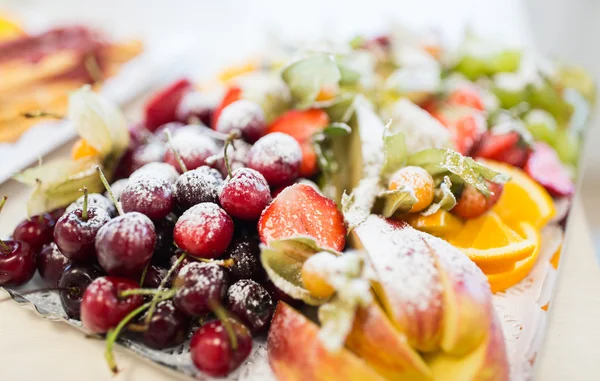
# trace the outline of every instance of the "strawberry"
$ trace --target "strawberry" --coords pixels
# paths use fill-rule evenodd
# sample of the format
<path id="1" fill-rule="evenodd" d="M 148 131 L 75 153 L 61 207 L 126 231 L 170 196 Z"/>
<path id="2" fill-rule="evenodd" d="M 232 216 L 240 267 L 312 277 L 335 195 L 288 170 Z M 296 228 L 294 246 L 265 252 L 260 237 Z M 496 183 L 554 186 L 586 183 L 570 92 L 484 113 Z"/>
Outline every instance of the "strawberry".
<path id="1" fill-rule="evenodd" d="M 294 184 L 281 191 L 273 201 L 263 212 L 258 223 L 258 229 L 260 238 L 263 243 L 268 244 L 271 240 L 299 236 L 308 236 L 314 238 L 319 245 L 340 251 L 345 247 L 346 230 L 343 217 L 333 201 L 321 195 L 310 185 L 302 184 Z"/>
<path id="2" fill-rule="evenodd" d="M 481 138 L 482 134 L 486 127 L 485 120 L 479 112 L 474 112 L 471 108 L 464 106 L 446 107 L 432 113 L 432 116 L 439 120 L 445 126 L 449 129 L 453 141 L 454 141 L 456 150 L 463 155 L 468 155 Z"/>
<path id="3" fill-rule="evenodd" d="M 303 157 L 300 170 L 300 176 L 307 177 L 314 175 L 317 171 L 317 158 L 311 140 L 313 135 L 326 127 L 329 123 L 329 117 L 324 111 L 317 109 L 309 109 L 307 110 L 291 110 L 287 112 L 274 121 L 268 128 L 267 133 L 278 132 L 282 132 L 293 137 L 300 143 L 303 153 Z"/>
<path id="4" fill-rule="evenodd" d="M 151 97 L 147 102 L 144 108 L 145 121 L 145 125 L 148 130 L 153 131 L 164 124 L 175 121 L 177 108 L 181 100 L 185 94 L 192 90 L 193 87 L 190 81 L 186 79 L 181 79 L 162 89 Z"/>
<path id="5" fill-rule="evenodd" d="M 556 197 L 565 197 L 573 195 L 575 188 L 574 184 L 569 175 L 566 169 L 562 164 L 555 150 L 550 146 L 542 142 L 536 142 L 524 168 L 527 174 L 539 183 L 552 195 Z"/>
<path id="6" fill-rule="evenodd" d="M 232 103 L 241 99 L 242 94 L 242 90 L 236 86 L 231 86 L 225 94 L 220 103 L 215 110 L 212 117 L 212 123 L 211 128 L 216 129 L 217 122 L 224 108 Z"/>
<path id="7" fill-rule="evenodd" d="M 471 185 L 466 185 L 457 201 L 456 205 L 451 210 L 452 213 L 464 219 L 468 219 L 477 218 L 492 208 L 498 201 L 503 191 L 503 185 L 494 182 L 486 181 L 486 184 L 491 194 L 487 197 Z"/>
<path id="8" fill-rule="evenodd" d="M 529 149 L 519 143 L 520 139 L 520 136 L 516 131 L 500 134 L 496 134 L 489 132 L 484 133 L 482 137 L 479 145 L 474 152 L 473 156 L 504 162 L 520 168 L 524 165 L 528 157 Z"/>
<path id="9" fill-rule="evenodd" d="M 477 110 L 484 111 L 485 107 L 481 98 L 477 91 L 468 87 L 464 87 L 453 91 L 447 98 L 447 103 L 450 105 L 468 106 Z"/>

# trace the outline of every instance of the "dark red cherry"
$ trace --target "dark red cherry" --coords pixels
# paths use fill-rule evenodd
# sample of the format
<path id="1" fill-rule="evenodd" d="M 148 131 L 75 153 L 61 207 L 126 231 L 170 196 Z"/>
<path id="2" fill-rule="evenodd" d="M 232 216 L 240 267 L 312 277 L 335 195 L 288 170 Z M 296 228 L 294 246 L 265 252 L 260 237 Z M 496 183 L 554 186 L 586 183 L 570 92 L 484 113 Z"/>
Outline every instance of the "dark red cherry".
<path id="1" fill-rule="evenodd" d="M 265 288 L 253 280 L 247 279 L 243 279 L 238 281 L 230 287 L 227 293 L 227 301 L 228 309 L 250 328 L 251 332 L 256 333 L 264 329 L 269 323 L 274 310 L 274 304 L 272 298 Z"/>
<path id="2" fill-rule="evenodd" d="M 266 124 L 264 114 L 260 106 L 254 102 L 247 100 L 238 100 L 225 107 L 222 111 L 216 125 L 216 131 L 226 134 L 228 134 L 236 130 L 240 132 L 245 140 L 253 144 L 264 135 L 266 131 Z"/>
<path id="3" fill-rule="evenodd" d="M 76 209 L 63 215 L 57 222 L 54 232 L 54 239 L 56 244 L 62 253 L 73 262 L 79 262 L 90 261 L 95 258 L 95 248 L 94 248 L 96 236 L 101 228 L 110 220 L 109 214 L 103 209 L 96 207 L 88 207 L 87 212 L 87 217 L 84 218 L 82 209 Z"/>
<path id="4" fill-rule="evenodd" d="M 55 219 L 49 214 L 46 213 L 42 215 L 36 215 L 27 220 L 25 220 L 18 224 L 13 233 L 13 238 L 20 241 L 27 242 L 32 250 L 38 252 L 46 244 L 52 242 L 52 236 L 55 224 Z"/>
<path id="5" fill-rule="evenodd" d="M 88 207 L 97 207 L 103 209 L 112 217 L 116 216 L 117 212 L 116 208 L 113 202 L 108 198 L 101 194 L 95 193 L 90 193 L 88 196 Z M 65 212 L 70 212 L 78 208 L 80 209 L 83 208 L 84 200 L 84 196 L 80 196 L 76 201 L 72 203 L 67 207 Z"/>
<path id="6" fill-rule="evenodd" d="M 5 240 L 0 245 L 0 286 L 19 286 L 24 284 L 30 280 L 35 273 L 36 267 L 36 253 L 27 242 L 15 240 Z"/>
<path id="7" fill-rule="evenodd" d="M 150 174 L 154 176 L 163 178 L 171 183 L 175 183 L 179 177 L 179 173 L 170 165 L 166 163 L 158 162 L 153 162 L 145 165 L 134 172 L 130 175 L 129 180 L 130 181 L 136 180 L 138 177 Z"/>
<path id="8" fill-rule="evenodd" d="M 150 265 L 147 270 L 142 286 L 144 288 L 158 288 L 163 280 L 166 276 L 168 270 L 154 265 Z"/>
<path id="9" fill-rule="evenodd" d="M 190 317 L 177 309 L 171 300 L 160 302 L 157 306 L 143 335 L 143 341 L 146 346 L 156 349 L 163 349 L 173 347 L 182 344 L 187 338 L 191 321 Z M 145 316 L 142 316 L 141 320 L 144 321 Z"/>
<path id="10" fill-rule="evenodd" d="M 179 288 L 173 300 L 178 308 L 190 316 L 199 316 L 212 311 L 212 303 L 221 303 L 227 290 L 228 282 L 226 273 L 221 267 L 215 264 L 196 262 L 192 262 L 182 268 L 174 281 L 174 285 Z"/>
<path id="11" fill-rule="evenodd" d="M 156 235 L 153 222 L 146 216 L 137 212 L 131 212 L 115 218 L 110 221 L 100 229 L 96 238 L 95 245 L 98 261 L 101 267 L 110 275 L 115 275 L 133 277 L 139 277 L 150 260 L 156 243 Z"/>
<path id="12" fill-rule="evenodd" d="M 58 287 L 60 288 L 59 295 L 62 305 L 68 317 L 74 319 L 80 319 L 80 308 L 84 293 L 87 288 L 95 279 L 105 275 L 104 271 L 96 265 L 90 264 L 74 264 L 67 267 L 61 276 L 58 282 Z"/>
<path id="13" fill-rule="evenodd" d="M 143 304 L 143 298 L 138 295 L 134 295 L 123 297 L 121 295 L 123 291 L 139 288 L 139 285 L 135 281 L 125 278 L 107 276 L 95 279 L 85 290 L 81 304 L 81 320 L 85 328 L 94 333 L 105 333 L 109 330 L 116 327 L 123 318 L 124 318 L 131 312 Z"/>
<path id="14" fill-rule="evenodd" d="M 182 132 L 173 137 L 172 142 L 172 146 L 179 154 L 186 167 L 187 170 L 195 169 L 205 164 L 207 158 L 218 153 L 219 148 L 214 140 L 208 136 L 192 132 Z M 171 165 L 181 173 L 181 168 L 171 147 L 167 152 L 164 159 L 165 162 Z"/>
<path id="15" fill-rule="evenodd" d="M 243 168 L 234 171 L 231 178 L 228 178 L 223 185 L 219 198 L 222 208 L 231 216 L 245 220 L 258 220 L 263 210 L 269 205 L 272 200 L 269 185 L 263 176 L 258 172 L 249 168 Z"/>
<path id="16" fill-rule="evenodd" d="M 37 259 L 37 268 L 40 275 L 48 287 L 52 288 L 56 288 L 61 277 L 67 266 L 71 265 L 71 261 L 61 253 L 56 244 L 53 242 L 44 246 L 40 252 Z"/>
<path id="17" fill-rule="evenodd" d="M 215 258 L 224 253 L 232 238 L 234 229 L 234 225 L 232 220 L 223 209 L 213 203 L 201 203 L 192 207 L 183 213 L 176 223 L 174 231 L 174 240 L 178 247 L 191 255 L 204 258 Z"/>
<path id="18" fill-rule="evenodd" d="M 185 210 L 199 203 L 207 202 L 218 203 L 218 198 L 219 190 L 223 183 L 223 179 L 221 175 L 218 171 L 207 166 L 202 166 L 196 169 L 187 171 L 181 175 L 175 184 L 175 191 L 177 203 L 181 208 Z"/>
<path id="19" fill-rule="evenodd" d="M 168 215 L 172 211 L 174 204 L 174 198 L 173 185 L 168 180 L 150 173 L 147 173 L 138 175 L 134 178 L 129 180 L 128 184 L 121 194 L 120 201 L 125 212 L 138 212 L 143 214 L 154 220 L 162 219 Z"/>
<path id="20" fill-rule="evenodd" d="M 162 162 L 164 159 L 167 151 L 167 147 L 164 142 L 160 141 L 153 141 L 153 142 L 143 145 L 139 147 L 134 150 L 131 156 L 131 163 L 129 171 L 130 174 L 147 164 L 153 162 Z"/>
<path id="21" fill-rule="evenodd" d="M 232 327 L 236 336 L 237 348 L 233 349 L 228 332 L 221 321 L 212 321 L 205 324 L 194 333 L 190 342 L 190 350 L 193 363 L 199 370 L 210 376 L 217 377 L 224 377 L 240 366 L 246 360 L 250 354 L 252 349 L 252 337 L 249 330 L 240 322 L 235 319 L 231 318 L 228 320 Z"/>
<path id="22" fill-rule="evenodd" d="M 225 258 L 233 259 L 233 265 L 226 268 L 229 277 L 232 282 L 242 279 L 247 279 L 262 280 L 264 277 L 264 272 L 260 263 L 259 258 L 260 252 L 258 240 L 250 237 L 235 237 L 231 242 L 225 254 Z"/>
<path id="23" fill-rule="evenodd" d="M 155 222 L 155 231 L 157 238 L 153 256 L 152 259 L 152 263 L 164 267 L 170 268 L 169 262 L 171 257 L 176 251 L 176 247 L 173 240 L 173 232 L 177 218 L 175 214 L 171 213 L 165 218 Z"/>
<path id="24" fill-rule="evenodd" d="M 286 134 L 276 132 L 267 135 L 258 140 L 249 151 L 247 159 L 247 166 L 261 173 L 270 185 L 275 187 L 293 182 L 299 176 L 299 170 L 302 158 L 302 151 L 300 146 L 294 138 Z"/>

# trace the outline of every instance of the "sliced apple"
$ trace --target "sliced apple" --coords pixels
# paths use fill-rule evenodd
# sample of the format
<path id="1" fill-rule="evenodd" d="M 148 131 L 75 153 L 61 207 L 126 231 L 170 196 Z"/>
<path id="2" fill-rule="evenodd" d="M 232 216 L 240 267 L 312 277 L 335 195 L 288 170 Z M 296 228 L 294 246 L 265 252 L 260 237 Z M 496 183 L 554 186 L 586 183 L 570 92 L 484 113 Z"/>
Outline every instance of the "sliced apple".
<path id="1" fill-rule="evenodd" d="M 384 381 L 385 379 L 367 365 L 365 361 L 345 349 L 330 353 L 322 344 L 318 337 L 319 327 L 287 304 L 279 302 L 273 317 L 267 341 L 268 355 L 270 366 L 279 381 L 331 381 L 335 380 L 354 381 L 370 380 L 375 381 Z"/>
<path id="2" fill-rule="evenodd" d="M 352 329 L 346 340 L 346 347 L 362 358 L 381 375 L 387 379 L 409 381 L 423 381 L 432 379 L 431 372 L 421 357 L 409 344 L 405 335 L 397 331 L 378 304 L 373 303 L 367 307 L 357 310 Z"/>

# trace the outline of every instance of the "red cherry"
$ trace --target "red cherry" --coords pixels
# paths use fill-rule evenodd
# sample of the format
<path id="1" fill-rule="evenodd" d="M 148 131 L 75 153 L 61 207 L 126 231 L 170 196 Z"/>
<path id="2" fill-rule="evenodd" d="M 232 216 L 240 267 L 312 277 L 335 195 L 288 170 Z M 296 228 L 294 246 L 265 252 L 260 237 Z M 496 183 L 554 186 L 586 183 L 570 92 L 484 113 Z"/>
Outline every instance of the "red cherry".
<path id="1" fill-rule="evenodd" d="M 46 213 L 46 214 L 33 216 L 29 219 L 25 220 L 18 224 L 13 233 L 13 238 L 20 241 L 27 242 L 31 248 L 33 250 L 37 252 L 46 244 L 52 242 L 52 237 L 55 224 L 55 220 L 51 215 Z"/>
<path id="2" fill-rule="evenodd" d="M 302 159 L 302 151 L 300 146 L 294 138 L 284 133 L 275 132 L 267 135 L 258 140 L 249 151 L 247 159 L 247 166 L 261 173 L 270 185 L 274 187 L 293 182 L 298 177 L 300 166 Z"/>
<path id="3" fill-rule="evenodd" d="M 256 333 L 264 329 L 268 324 L 274 311 L 275 306 L 269 292 L 262 286 L 253 280 L 247 279 L 241 279 L 230 287 L 227 293 L 227 303 L 229 310 L 249 327 L 252 333 Z"/>
<path id="4" fill-rule="evenodd" d="M 186 167 L 187 170 L 195 169 L 205 164 L 207 158 L 217 154 L 219 150 L 219 148 L 213 139 L 205 135 L 198 134 L 190 131 L 191 132 L 180 133 L 173 137 L 172 142 L 172 146 L 165 155 L 164 161 L 171 165 L 181 173 L 181 168 L 173 151 L 174 148 L 179 154 Z"/>
<path id="5" fill-rule="evenodd" d="M 60 288 L 59 295 L 63 308 L 69 318 L 75 319 L 79 320 L 82 299 L 85 291 L 92 282 L 95 279 L 105 275 L 104 271 L 95 264 L 74 264 L 67 267 L 59 279 L 58 286 Z"/>
<path id="6" fill-rule="evenodd" d="M 36 257 L 35 252 L 28 243 L 16 240 L 5 240 L 0 245 L 0 286 L 19 286 L 24 284 L 30 280 L 35 273 L 36 267 Z"/>
<path id="7" fill-rule="evenodd" d="M 241 99 L 242 91 L 239 87 L 234 86 L 229 88 L 216 108 L 213 113 L 211 120 L 211 124 L 210 126 L 214 129 L 216 129 L 216 126 L 222 112 L 227 106 L 236 101 Z"/>
<path id="8" fill-rule="evenodd" d="M 232 327 L 236 336 L 237 348 L 233 350 L 230 338 L 224 324 L 220 321 L 213 321 L 205 324 L 196 331 L 192 337 L 190 344 L 190 349 L 192 360 L 197 368 L 201 371 L 213 377 L 224 377 L 241 365 L 251 353 L 252 347 L 252 337 L 248 328 L 238 321 L 234 319 L 228 319 L 229 323 Z"/>
<path id="9" fill-rule="evenodd" d="M 89 207 L 87 211 L 87 217 L 83 219 L 83 210 L 79 208 L 66 213 L 57 221 L 54 233 L 54 237 L 56 244 L 62 253 L 72 261 L 77 262 L 89 261 L 95 258 L 95 240 L 100 228 L 110 221 L 110 216 L 105 210 L 97 207 Z"/>
<path id="10" fill-rule="evenodd" d="M 179 206 L 185 210 L 197 204 L 205 202 L 210 202 L 217 203 L 219 191 L 223 183 L 223 178 L 218 170 L 206 166 L 202 166 L 193 170 L 189 170 L 181 175 L 175 184 L 176 201 Z"/>
<path id="11" fill-rule="evenodd" d="M 174 298 L 175 305 L 182 311 L 191 316 L 199 316 L 212 311 L 212 303 L 221 303 L 225 296 L 228 284 L 228 278 L 224 269 L 215 264 L 192 262 L 183 267 L 179 272 L 174 283 L 179 288 Z"/>
<path id="12" fill-rule="evenodd" d="M 127 185 L 121 194 L 120 199 L 122 206 L 124 212 L 138 212 L 143 214 L 154 220 L 165 218 L 172 211 L 174 204 L 174 192 L 172 183 L 164 178 L 151 173 L 143 173 L 136 176 L 134 179 L 130 179 Z"/>
<path id="13" fill-rule="evenodd" d="M 127 172 L 127 176 L 146 165 L 153 162 L 162 162 L 165 157 L 167 152 L 167 148 L 164 142 L 156 140 L 148 144 L 143 145 L 134 150 L 131 156 L 131 161 L 130 166 Z"/>
<path id="14" fill-rule="evenodd" d="M 255 142 L 265 134 L 266 128 L 264 113 L 258 104 L 247 100 L 238 100 L 225 107 L 222 112 L 216 125 L 216 131 L 226 134 L 228 134 L 236 130 L 240 132 L 245 140 L 251 143 Z"/>
<path id="15" fill-rule="evenodd" d="M 186 94 L 181 101 L 177 110 L 177 119 L 182 122 L 187 123 L 191 123 L 192 118 L 198 118 L 204 125 L 211 126 L 212 122 L 212 118 L 219 101 L 216 97 L 206 93 L 195 91 L 193 91 Z"/>
<path id="16" fill-rule="evenodd" d="M 151 318 L 146 331 L 144 332 L 143 339 L 144 344 L 150 348 L 161 349 L 172 347 L 182 344 L 187 337 L 190 326 L 190 318 L 182 312 L 176 308 L 171 300 L 159 302 Z M 144 321 L 145 315 L 139 320 Z"/>
<path id="17" fill-rule="evenodd" d="M 258 220 L 262 212 L 269 204 L 272 201 L 270 191 L 269 185 L 264 177 L 258 172 L 249 168 L 243 168 L 234 171 L 232 177 L 226 180 L 219 197 L 220 203 L 224 210 L 231 216 L 246 220 Z"/>
<path id="18" fill-rule="evenodd" d="M 234 226 L 232 219 L 228 216 L 226 212 L 217 205 L 213 203 L 200 203 L 187 210 L 178 220 L 175 226 L 174 233 L 174 239 L 179 248 L 192 255 L 204 258 L 216 258 L 225 252 L 233 236 Z"/>
<path id="19" fill-rule="evenodd" d="M 65 270 L 71 263 L 69 259 L 61 253 L 56 244 L 53 242 L 48 245 L 45 245 L 40 252 L 37 259 L 37 268 L 40 275 L 48 287 L 53 288 L 57 287 L 60 279 Z"/>
<path id="20" fill-rule="evenodd" d="M 116 327 L 123 318 L 124 318 L 131 312 L 143 304 L 143 298 L 138 295 L 133 295 L 125 297 L 120 296 L 123 291 L 139 288 L 138 283 L 129 279 L 109 276 L 95 279 L 87 288 L 84 293 L 81 305 L 81 320 L 85 328 L 95 333 L 105 333 L 109 330 Z"/>

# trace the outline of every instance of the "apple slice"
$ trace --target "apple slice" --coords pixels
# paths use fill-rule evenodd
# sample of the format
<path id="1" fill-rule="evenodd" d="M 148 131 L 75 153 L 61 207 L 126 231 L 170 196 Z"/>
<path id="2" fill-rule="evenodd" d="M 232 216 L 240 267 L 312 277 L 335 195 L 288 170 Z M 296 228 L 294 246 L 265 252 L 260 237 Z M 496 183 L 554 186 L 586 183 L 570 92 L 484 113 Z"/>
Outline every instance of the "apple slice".
<path id="1" fill-rule="evenodd" d="M 319 330 L 318 326 L 284 302 L 279 302 L 273 317 L 267 341 L 268 358 L 271 368 L 279 381 L 331 381 L 335 380 L 354 381 L 370 380 L 375 381 L 384 381 L 385 379 L 367 365 L 364 361 L 344 348 L 336 352 L 329 352 L 323 345 L 318 336 Z"/>
<path id="2" fill-rule="evenodd" d="M 405 335 L 397 331 L 383 311 L 377 303 L 373 303 L 367 307 L 357 310 L 352 329 L 345 342 L 347 348 L 362 358 L 381 375 L 387 379 L 419 381 L 432 380 L 431 372 L 421 357 L 409 344 Z"/>

